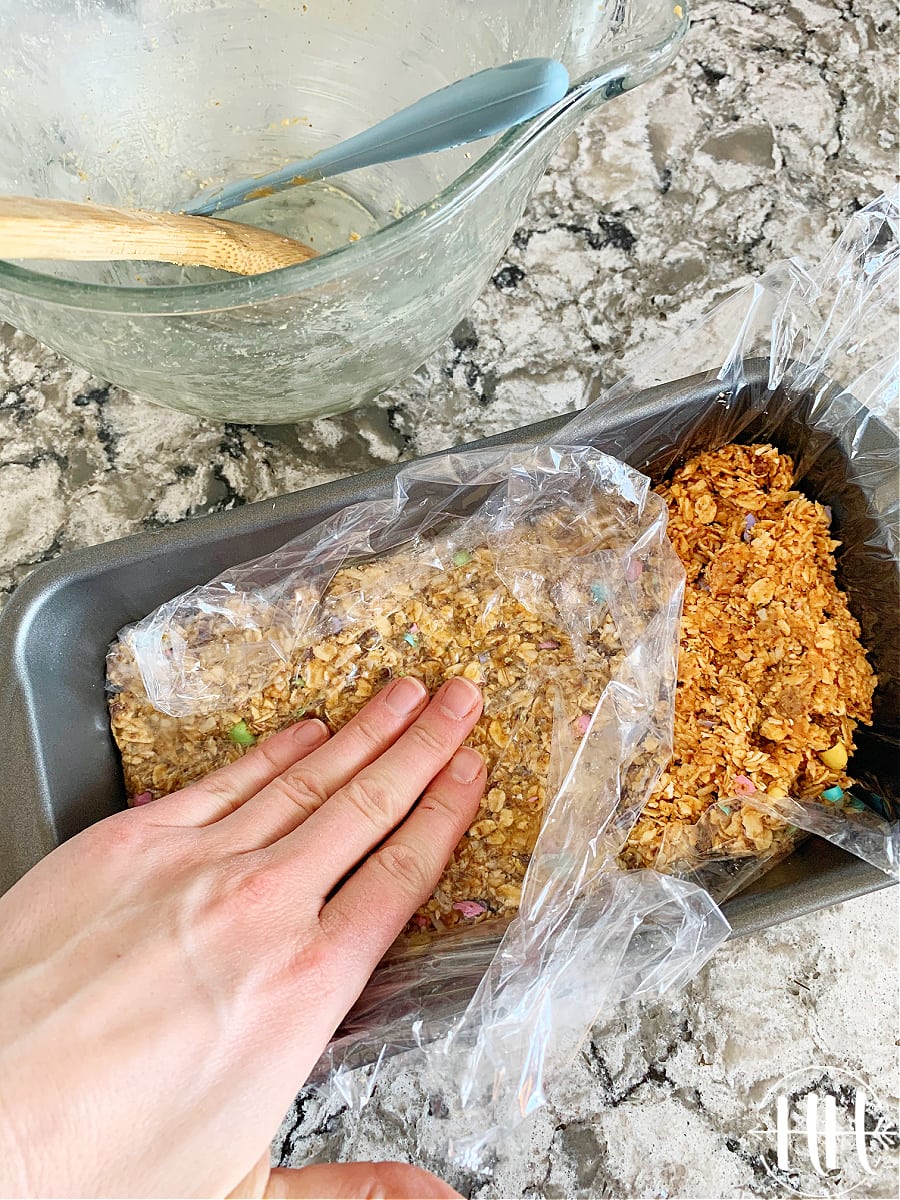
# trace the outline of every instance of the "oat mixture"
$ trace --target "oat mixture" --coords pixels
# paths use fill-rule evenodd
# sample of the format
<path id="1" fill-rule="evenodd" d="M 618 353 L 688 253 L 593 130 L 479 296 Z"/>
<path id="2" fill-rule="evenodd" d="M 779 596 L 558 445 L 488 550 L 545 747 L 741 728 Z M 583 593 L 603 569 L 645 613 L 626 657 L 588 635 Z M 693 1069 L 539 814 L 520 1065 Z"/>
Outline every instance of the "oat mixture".
<path id="1" fill-rule="evenodd" d="M 728 801 L 756 794 L 854 805 L 845 795 L 852 781 L 846 771 L 857 723 L 871 723 L 875 678 L 859 640 L 860 629 L 836 583 L 829 511 L 793 489 L 793 460 L 768 445 L 730 445 L 694 458 L 658 490 L 669 508 L 668 534 L 686 570 L 672 760 L 627 841 L 620 861 L 627 867 L 662 866 L 695 839 L 679 836 L 703 818 L 699 851 L 710 854 L 776 856 L 790 846 L 791 830 L 782 822 L 750 806 L 732 805 Z"/>
<path id="2" fill-rule="evenodd" d="M 114 643 L 108 661 L 111 727 L 121 754 L 129 802 L 142 802 L 170 792 L 243 754 L 247 746 L 307 714 L 337 730 L 392 676 L 414 674 L 432 690 L 452 674 L 474 679 L 485 692 L 485 711 L 468 741 L 485 757 L 490 782 L 475 821 L 457 848 L 432 898 L 417 912 L 407 932 L 429 932 L 515 912 L 548 797 L 548 779 L 557 776 L 624 653 L 595 571 L 599 555 L 625 552 L 622 530 L 599 501 L 550 512 L 493 546 L 434 541 L 338 570 L 299 646 L 286 623 L 220 637 L 214 623 L 204 630 L 204 668 L 212 677 L 231 668 L 239 638 L 281 640 L 286 661 L 240 709 L 183 718 L 168 717 L 151 706 L 126 643 Z M 760 793 L 839 802 L 851 782 L 845 771 L 857 722 L 869 722 L 875 680 L 858 639 L 860 630 L 836 584 L 828 512 L 792 489 L 793 462 L 770 446 L 731 446 L 698 456 L 657 489 L 669 508 L 669 536 L 688 573 L 675 710 L 674 755 L 622 850 L 621 865 L 663 867 L 683 858 L 685 837 L 705 854 L 770 856 L 791 845 L 791 830 L 777 818 L 727 801 Z M 653 576 L 636 562 L 626 566 L 638 606 L 649 603 Z"/>
<path id="3" fill-rule="evenodd" d="M 414 916 L 409 932 L 448 929 L 460 923 L 517 911 L 523 877 L 542 821 L 553 754 L 570 756 L 624 651 L 595 578 L 596 555 L 614 551 L 621 555 L 629 544 L 616 522 L 606 519 L 602 500 L 593 514 L 581 503 L 576 511 L 560 509 L 502 539 L 502 550 L 434 542 L 339 570 L 321 601 L 316 625 L 265 688 L 237 710 L 178 719 L 159 712 L 149 702 L 127 646 L 120 641 L 111 648 L 108 664 L 111 726 L 120 750 L 129 800 L 143 802 L 176 789 L 239 756 L 247 745 L 305 716 L 318 716 L 336 731 L 390 679 L 403 674 L 416 675 L 433 692 L 448 676 L 463 675 L 481 685 L 485 710 L 467 743 L 480 751 L 488 768 L 488 786 L 475 821 L 455 852 L 431 900 Z M 217 641 L 212 637 L 205 669 L 215 674 Z M 558 578 L 560 560 L 566 562 L 565 580 Z M 527 607 L 510 591 L 510 583 L 527 601 Z M 267 629 L 270 639 L 287 630 Z M 237 633 L 228 632 L 232 652 Z"/>

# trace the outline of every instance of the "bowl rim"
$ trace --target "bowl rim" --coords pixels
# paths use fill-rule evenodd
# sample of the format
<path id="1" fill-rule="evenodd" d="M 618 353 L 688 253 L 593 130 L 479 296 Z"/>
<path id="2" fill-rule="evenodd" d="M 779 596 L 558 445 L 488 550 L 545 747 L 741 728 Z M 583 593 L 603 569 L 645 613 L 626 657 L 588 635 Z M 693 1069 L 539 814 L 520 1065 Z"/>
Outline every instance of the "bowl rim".
<path id="1" fill-rule="evenodd" d="M 258 275 L 229 278 L 209 283 L 169 285 L 158 287 L 88 283 L 63 278 L 0 259 L 0 288 L 13 294 L 64 307 L 154 317 L 216 312 L 279 299 L 325 284 L 354 269 L 377 266 L 396 253 L 406 240 L 426 235 L 481 193 L 515 158 L 550 129 L 563 115 L 629 89 L 663 69 L 674 55 L 690 24 L 688 0 L 674 5 L 662 0 L 658 7 L 669 16 L 668 27 L 660 30 L 652 45 L 643 46 L 646 61 L 637 68 L 631 57 L 635 46 L 629 45 L 622 55 L 595 68 L 575 82 L 557 103 L 501 135 L 475 162 L 432 197 L 393 222 L 368 234 L 358 242 L 345 244 L 311 260 Z"/>

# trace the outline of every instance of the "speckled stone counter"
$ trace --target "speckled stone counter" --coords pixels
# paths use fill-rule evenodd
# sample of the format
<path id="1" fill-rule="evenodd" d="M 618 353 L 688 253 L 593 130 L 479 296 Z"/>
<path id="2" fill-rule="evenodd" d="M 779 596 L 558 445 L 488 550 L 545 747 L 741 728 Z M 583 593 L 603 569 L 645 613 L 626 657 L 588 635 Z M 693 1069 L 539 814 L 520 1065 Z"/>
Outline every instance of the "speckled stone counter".
<path id="1" fill-rule="evenodd" d="M 813 261 L 828 247 L 850 213 L 891 185 L 897 165 L 895 4 L 888 0 L 696 0 L 692 29 L 677 64 L 656 81 L 607 106 L 562 146 L 490 285 L 450 340 L 410 379 L 353 413 L 302 427 L 225 427 L 135 402 L 8 328 L 0 329 L 0 594 L 7 594 L 35 565 L 67 550 L 396 461 L 579 407 L 591 375 L 612 383 L 651 345 L 777 260 L 795 254 Z M 821 1070 L 823 1078 L 852 1073 L 896 1126 L 896 892 L 891 890 L 732 944 L 670 1005 L 627 1009 L 585 1047 L 564 1087 L 535 1122 L 527 1150 L 501 1156 L 494 1182 L 455 1179 L 481 1196 L 776 1196 L 790 1194 L 791 1178 L 771 1175 L 772 1137 L 761 1133 L 773 1092 L 792 1069 Z M 312 1153 L 416 1157 L 427 1100 L 399 1063 L 359 1123 L 336 1119 L 308 1104 L 282 1130 L 285 1156 L 299 1162 Z M 793 1183 L 808 1194 L 896 1195 L 896 1140 L 865 1177 L 855 1160 L 818 1181 L 798 1167 Z"/>

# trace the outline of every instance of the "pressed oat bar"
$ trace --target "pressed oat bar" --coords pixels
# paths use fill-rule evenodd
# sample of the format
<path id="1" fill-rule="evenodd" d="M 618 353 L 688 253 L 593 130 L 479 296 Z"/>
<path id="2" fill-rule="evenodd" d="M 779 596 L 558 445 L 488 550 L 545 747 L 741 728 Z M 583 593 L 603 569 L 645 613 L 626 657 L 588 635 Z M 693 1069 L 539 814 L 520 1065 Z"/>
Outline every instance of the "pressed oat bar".
<path id="1" fill-rule="evenodd" d="M 463 675 L 481 685 L 485 710 L 468 741 L 485 757 L 489 782 L 475 821 L 458 846 L 431 899 L 415 915 L 408 932 L 446 930 L 459 924 L 514 913 L 544 811 L 553 755 L 571 754 L 623 653 L 595 568 L 599 556 L 625 556 L 630 548 L 602 497 L 571 509 L 562 506 L 486 545 L 461 546 L 444 541 L 415 546 L 338 571 L 317 608 L 317 621 L 291 653 L 289 629 L 220 630 L 203 615 L 185 635 L 204 644 L 204 669 L 211 682 L 241 656 L 240 637 L 284 638 L 285 660 L 264 688 L 238 709 L 176 719 L 151 706 L 126 642 L 114 643 L 108 661 L 111 727 L 120 750 L 128 797 L 139 802 L 168 793 L 241 755 L 250 739 L 267 736 L 303 716 L 318 716 L 336 731 L 394 676 L 414 674 L 432 691 L 451 675 Z M 653 583 L 635 573 L 634 596 Z"/>

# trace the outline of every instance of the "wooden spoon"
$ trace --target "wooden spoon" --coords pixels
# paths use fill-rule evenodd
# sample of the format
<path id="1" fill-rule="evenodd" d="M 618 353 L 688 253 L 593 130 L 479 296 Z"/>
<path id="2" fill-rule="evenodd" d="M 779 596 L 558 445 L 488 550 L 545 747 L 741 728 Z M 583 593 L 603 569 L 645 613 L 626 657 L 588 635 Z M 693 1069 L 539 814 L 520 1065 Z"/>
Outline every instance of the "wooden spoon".
<path id="1" fill-rule="evenodd" d="M 29 197 L 0 196 L 0 258 L 82 261 L 140 260 L 165 262 L 186 266 L 205 266 L 243 275 L 255 275 L 305 261 L 317 255 L 312 248 L 280 234 L 227 220 Z"/>

